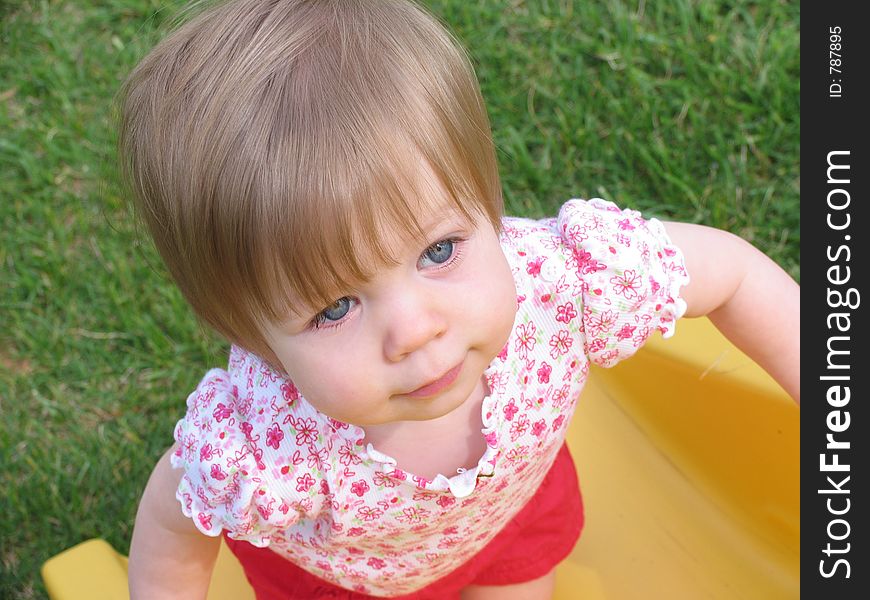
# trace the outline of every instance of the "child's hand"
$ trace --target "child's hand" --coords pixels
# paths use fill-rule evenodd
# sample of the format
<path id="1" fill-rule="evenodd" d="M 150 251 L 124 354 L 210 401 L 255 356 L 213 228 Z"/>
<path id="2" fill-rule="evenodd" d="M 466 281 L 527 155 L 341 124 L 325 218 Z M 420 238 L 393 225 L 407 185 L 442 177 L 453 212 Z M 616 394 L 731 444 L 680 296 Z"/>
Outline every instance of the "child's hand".
<path id="1" fill-rule="evenodd" d="M 672 222 L 666 222 L 665 227 L 673 242 L 684 254 L 690 282 L 680 293 L 688 305 L 686 316 L 693 317 L 707 315 L 723 334 L 761 366 L 799 403 L 800 395 L 800 289 L 797 283 L 774 262 L 747 242 L 727 232 L 704 226 Z"/>

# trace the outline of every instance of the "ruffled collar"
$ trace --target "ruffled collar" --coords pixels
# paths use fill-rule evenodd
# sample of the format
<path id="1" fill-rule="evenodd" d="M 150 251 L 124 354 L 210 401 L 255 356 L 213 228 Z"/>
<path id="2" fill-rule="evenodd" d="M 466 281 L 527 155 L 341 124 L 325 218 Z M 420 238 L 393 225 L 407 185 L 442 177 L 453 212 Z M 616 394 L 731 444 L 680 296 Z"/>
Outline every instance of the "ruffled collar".
<path id="1" fill-rule="evenodd" d="M 433 492 L 449 492 L 458 498 L 465 498 L 474 491 L 478 478 L 492 477 L 495 471 L 499 454 L 498 433 L 499 429 L 497 421 L 499 412 L 496 410 L 503 386 L 493 386 L 500 378 L 504 363 L 504 353 L 495 359 L 483 373 L 489 388 L 489 394 L 485 395 L 481 402 L 481 431 L 486 443 L 485 450 L 473 468 L 458 468 L 456 474 L 449 476 L 440 473 L 431 479 L 410 473 L 399 468 L 397 459 L 379 451 L 370 443 L 365 443 L 365 430 L 359 426 L 338 421 L 319 413 L 328 425 L 328 432 L 345 442 L 349 442 L 356 456 L 373 470 L 421 489 Z"/>

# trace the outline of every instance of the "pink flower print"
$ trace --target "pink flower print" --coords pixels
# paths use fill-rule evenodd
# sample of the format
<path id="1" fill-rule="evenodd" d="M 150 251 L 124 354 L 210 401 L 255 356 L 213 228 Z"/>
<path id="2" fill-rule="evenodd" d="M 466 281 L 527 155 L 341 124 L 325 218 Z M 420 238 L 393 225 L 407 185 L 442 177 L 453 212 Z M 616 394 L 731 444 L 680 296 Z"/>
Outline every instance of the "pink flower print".
<path id="1" fill-rule="evenodd" d="M 434 499 L 437 495 L 436 493 L 426 490 L 425 490 L 415 492 L 412 500 L 420 502 L 420 501 L 425 502 Z"/>
<path id="2" fill-rule="evenodd" d="M 358 509 L 356 513 L 357 517 L 366 522 L 371 522 L 380 519 L 384 512 L 377 508 L 369 506 L 363 506 Z"/>
<path id="3" fill-rule="evenodd" d="M 493 393 L 502 394 L 506 388 L 507 384 L 507 376 L 503 373 L 494 373 L 487 376 L 487 382 L 490 389 Z"/>
<path id="4" fill-rule="evenodd" d="M 281 392 L 283 397 L 288 404 L 292 404 L 294 402 L 300 397 L 300 393 L 293 383 L 293 382 L 289 380 L 285 380 L 280 387 Z"/>
<path id="5" fill-rule="evenodd" d="M 251 409 L 253 402 L 253 392 L 251 391 L 249 395 L 244 398 L 239 400 L 237 404 L 237 412 L 243 416 L 247 416 Z"/>
<path id="6" fill-rule="evenodd" d="M 353 527 L 348 530 L 347 535 L 353 537 L 361 536 L 365 534 L 366 530 L 360 527 Z"/>
<path id="7" fill-rule="evenodd" d="M 343 429 L 347 431 L 350 427 L 349 423 L 345 423 L 329 417 L 328 420 L 330 425 L 334 431 L 338 431 Z"/>
<path id="8" fill-rule="evenodd" d="M 395 469 L 389 473 L 389 476 L 399 480 L 403 481 L 407 479 L 407 475 L 403 470 L 399 469 Z"/>
<path id="9" fill-rule="evenodd" d="M 515 343 L 515 349 L 519 354 L 520 358 L 525 361 L 528 357 L 528 352 L 532 350 L 536 343 L 535 335 L 536 331 L 536 325 L 532 323 L 527 324 L 521 324 L 517 326 L 517 337 Z"/>
<path id="10" fill-rule="evenodd" d="M 507 453 L 506 457 L 509 462 L 514 463 L 526 460 L 528 457 L 528 445 L 521 445 L 512 449 Z"/>
<path id="11" fill-rule="evenodd" d="M 222 453 L 222 451 L 214 449 L 210 443 L 205 443 L 200 450 L 200 462 L 208 462 L 212 460 L 215 456 L 220 456 Z"/>
<path id="12" fill-rule="evenodd" d="M 542 362 L 541 366 L 539 368 L 536 373 L 538 378 L 538 383 L 549 383 L 550 376 L 552 371 L 552 367 L 546 362 Z"/>
<path id="13" fill-rule="evenodd" d="M 591 317 L 587 320 L 586 330 L 588 335 L 594 337 L 599 335 L 600 333 L 609 331 L 617 321 L 617 316 L 611 310 L 607 310 Z"/>
<path id="14" fill-rule="evenodd" d="M 425 488 L 430 482 L 429 478 L 417 475 L 413 475 L 412 480 L 418 488 Z"/>
<path id="15" fill-rule="evenodd" d="M 210 531 L 212 528 L 212 516 L 208 514 L 200 512 L 197 515 L 198 520 L 203 528 Z"/>
<path id="16" fill-rule="evenodd" d="M 266 434 L 266 445 L 278 450 L 281 442 L 284 438 L 284 433 L 278 424 L 276 423 L 269 427 Z"/>
<path id="17" fill-rule="evenodd" d="M 360 497 L 364 496 L 366 492 L 368 492 L 370 488 L 368 484 L 365 480 L 358 480 L 351 485 L 351 492 L 355 494 Z"/>
<path id="18" fill-rule="evenodd" d="M 420 523 L 423 519 L 429 515 L 429 511 L 425 509 L 416 507 L 408 507 L 403 509 L 401 514 L 396 515 L 397 520 L 404 523 Z"/>
<path id="19" fill-rule="evenodd" d="M 551 428 L 553 432 L 556 432 L 561 426 L 565 419 L 565 415 L 559 415 L 553 422 Z"/>
<path id="20" fill-rule="evenodd" d="M 555 407 L 560 408 L 567 404 L 568 400 L 569 385 L 565 384 L 558 390 L 554 392 L 552 401 Z"/>
<path id="21" fill-rule="evenodd" d="M 442 538 L 438 545 L 438 548 L 446 550 L 454 547 L 461 543 L 462 538 L 458 537 L 451 537 L 449 536 Z"/>
<path id="22" fill-rule="evenodd" d="M 556 320 L 565 323 L 567 323 L 574 319 L 577 315 L 577 311 L 574 307 L 572 301 L 567 303 L 559 306 L 557 308 Z"/>
<path id="23" fill-rule="evenodd" d="M 270 518 L 274 511 L 272 507 L 276 499 L 271 498 L 266 505 L 260 504 L 256 505 L 257 510 L 264 520 L 268 520 Z M 263 492 L 261 489 L 260 493 L 262 496 Z"/>
<path id="24" fill-rule="evenodd" d="M 626 269 L 621 276 L 612 277 L 609 282 L 613 284 L 614 292 L 625 297 L 627 299 L 632 299 L 638 296 L 637 290 L 641 287 L 641 278 L 634 270 Z"/>
<path id="25" fill-rule="evenodd" d="M 547 258 L 543 257 L 539 257 L 527 263 L 526 271 L 530 276 L 536 277 L 540 274 L 541 270 L 541 266 L 545 259 Z"/>
<path id="26" fill-rule="evenodd" d="M 557 359 L 560 356 L 566 353 L 573 343 L 569 333 L 567 330 L 559 330 L 559 332 L 551 337 L 549 344 L 551 347 L 550 355 L 553 359 Z"/>
<path id="27" fill-rule="evenodd" d="M 307 464 L 309 468 L 324 471 L 329 470 L 331 467 L 328 462 L 328 450 L 324 447 L 318 448 L 314 444 L 309 447 L 309 452 Z"/>
<path id="28" fill-rule="evenodd" d="M 352 465 L 359 464 L 362 460 L 355 454 L 352 445 L 349 441 L 339 448 L 339 459 L 340 463 L 348 467 Z"/>
<path id="29" fill-rule="evenodd" d="M 604 339 L 600 338 L 595 338 L 588 346 L 587 354 L 592 353 L 599 352 L 606 347 L 606 343 Z"/>
<path id="30" fill-rule="evenodd" d="M 317 439 L 317 435 L 316 422 L 311 418 L 300 418 L 294 425 L 297 431 L 296 438 L 297 445 L 302 446 L 315 443 Z"/>
<path id="31" fill-rule="evenodd" d="M 263 363 L 260 369 L 260 387 L 267 387 L 271 383 L 275 382 L 278 378 L 278 374 L 270 368 L 267 364 Z"/>
<path id="32" fill-rule="evenodd" d="M 198 497 L 202 504 L 208 507 L 213 508 L 214 506 L 206 494 L 206 489 L 197 485 L 196 492 L 196 496 Z M 232 495 L 228 494 L 227 497 L 231 497 L 235 495 L 235 494 Z"/>
<path id="33" fill-rule="evenodd" d="M 449 506 L 453 505 L 456 501 L 455 497 L 445 495 L 441 495 L 436 501 L 437 504 L 443 508 L 447 508 Z"/>
<path id="34" fill-rule="evenodd" d="M 226 479 L 227 475 L 222 469 L 219 464 L 212 464 L 210 471 L 210 474 L 213 479 L 220 481 Z"/>
<path id="35" fill-rule="evenodd" d="M 512 420 L 514 415 L 518 412 L 519 408 L 517 407 L 514 399 L 512 398 L 510 401 L 503 409 L 506 420 Z"/>
<path id="36" fill-rule="evenodd" d="M 399 484 L 395 480 L 388 475 L 382 472 L 376 472 L 373 477 L 373 481 L 376 486 L 381 487 L 385 487 L 390 488 L 395 487 Z"/>
<path id="37" fill-rule="evenodd" d="M 232 413 L 231 408 L 222 403 L 219 402 L 214 410 L 212 414 L 214 418 L 217 422 L 221 422 L 225 419 L 231 417 Z"/>
<path id="38" fill-rule="evenodd" d="M 526 234 L 517 228 L 504 223 L 502 232 L 505 237 L 511 239 L 522 237 Z"/>
<path id="39" fill-rule="evenodd" d="M 518 417 L 515 421 L 513 421 L 510 429 L 511 441 L 514 442 L 527 430 L 529 425 L 529 421 L 527 417 L 523 414 Z"/>
<path id="40" fill-rule="evenodd" d="M 189 462 L 193 462 L 196 452 L 197 438 L 193 434 L 189 434 L 182 440 L 182 446 L 186 461 Z"/>
<path id="41" fill-rule="evenodd" d="M 574 225 L 565 231 L 564 232 L 564 237 L 571 245 L 577 247 L 585 240 L 588 238 L 586 231 L 578 225 Z"/>
<path id="42" fill-rule="evenodd" d="M 626 247 L 631 247 L 631 239 L 629 236 L 619 233 L 616 236 L 616 241 L 622 245 Z"/>
<path id="43" fill-rule="evenodd" d="M 505 344 L 505 345 L 502 349 L 497 356 L 501 361 L 505 361 L 507 356 L 508 348 L 508 344 Z"/>
<path id="44" fill-rule="evenodd" d="M 632 326 L 629 324 L 625 324 L 616 334 L 616 339 L 620 340 L 631 338 L 637 326 Z"/>
<path id="45" fill-rule="evenodd" d="M 241 449 L 234 452 L 233 458 L 229 458 L 226 463 L 228 467 L 242 469 L 241 461 L 249 455 L 250 451 L 247 445 L 244 445 Z"/>
<path id="46" fill-rule="evenodd" d="M 644 326 L 638 330 L 632 341 L 634 346 L 635 347 L 639 347 L 645 343 L 645 342 L 651 334 L 651 330 L 648 326 Z"/>
<path id="47" fill-rule="evenodd" d="M 599 271 L 604 270 L 608 267 L 592 257 L 591 253 L 578 248 L 573 248 L 572 257 L 568 262 L 569 266 L 574 266 L 576 270 L 579 274 L 593 274 Z"/>
<path id="48" fill-rule="evenodd" d="M 367 561 L 367 565 L 375 569 L 379 570 L 385 568 L 387 563 L 383 559 L 372 557 Z"/>
<path id="49" fill-rule="evenodd" d="M 544 433 L 547 429 L 545 419 L 540 419 L 533 424 L 532 429 L 532 434 L 537 437 L 541 437 L 542 433 Z"/>
<path id="50" fill-rule="evenodd" d="M 255 446 L 252 453 L 253 456 L 257 465 L 258 469 L 265 470 L 266 468 L 265 464 L 262 460 L 263 452 L 262 448 Z"/>
<path id="51" fill-rule="evenodd" d="M 301 476 L 296 478 L 297 484 L 296 491 L 303 492 L 307 492 L 315 483 L 314 479 L 309 473 L 305 473 Z"/>
<path id="52" fill-rule="evenodd" d="M 488 446 L 494 448 L 497 446 L 497 436 L 495 432 L 490 432 L 485 435 L 485 440 Z"/>
<path id="53" fill-rule="evenodd" d="M 648 277 L 651 295 L 655 296 L 661 288 L 661 285 L 651 276 Z"/>
<path id="54" fill-rule="evenodd" d="M 248 422 L 242 422 L 239 427 L 245 436 L 248 441 L 253 441 L 251 434 L 253 430 L 253 426 Z"/>
<path id="55" fill-rule="evenodd" d="M 316 566 L 323 571 L 331 572 L 332 568 L 331 564 L 326 561 L 316 561 Z"/>
<path id="56" fill-rule="evenodd" d="M 626 218 L 625 219 L 617 221 L 619 229 L 623 231 L 631 231 L 636 228 L 631 224 L 630 219 Z"/>
<path id="57" fill-rule="evenodd" d="M 600 355 L 599 360 L 603 366 L 610 366 L 619 356 L 619 352 L 616 348 Z"/>

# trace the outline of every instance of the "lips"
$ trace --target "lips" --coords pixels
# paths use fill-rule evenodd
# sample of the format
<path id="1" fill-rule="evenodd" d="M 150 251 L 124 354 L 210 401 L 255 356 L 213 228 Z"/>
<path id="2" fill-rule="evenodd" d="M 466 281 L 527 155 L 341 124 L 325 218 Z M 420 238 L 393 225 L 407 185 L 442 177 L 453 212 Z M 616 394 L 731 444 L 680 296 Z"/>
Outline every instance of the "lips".
<path id="1" fill-rule="evenodd" d="M 457 378 L 462 368 L 464 361 L 458 364 L 449 370 L 443 375 L 437 379 L 403 395 L 411 397 L 422 398 L 428 397 L 434 395 L 452 385 Z"/>

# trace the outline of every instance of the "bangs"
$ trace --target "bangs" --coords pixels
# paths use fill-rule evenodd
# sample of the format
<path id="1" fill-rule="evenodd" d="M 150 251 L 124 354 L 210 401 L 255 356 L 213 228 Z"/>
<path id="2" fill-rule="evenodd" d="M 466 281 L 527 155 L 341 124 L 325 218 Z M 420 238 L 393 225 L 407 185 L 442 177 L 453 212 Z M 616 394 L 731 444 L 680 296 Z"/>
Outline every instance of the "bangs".
<path id="1" fill-rule="evenodd" d="M 355 160 L 324 173 L 316 192 L 308 194 L 306 201 L 294 205 L 291 210 L 267 218 L 272 225 L 268 235 L 263 237 L 266 264 L 273 276 L 257 278 L 255 285 L 263 286 L 257 295 L 267 301 L 262 306 L 264 315 L 274 322 L 286 319 L 289 313 L 299 316 L 305 312 L 318 311 L 367 283 L 378 270 L 398 264 L 398 257 L 392 255 L 396 248 L 412 242 L 422 249 L 433 242 L 424 228 L 430 224 L 420 221 L 445 206 L 470 224 L 486 216 L 444 177 L 436 175 L 440 169 L 429 167 L 447 193 L 433 197 L 432 190 L 423 184 L 424 165 L 419 151 L 387 151 L 379 144 L 379 152 L 369 153 L 363 162 Z M 290 299 L 302 300 L 303 306 L 293 303 Z"/>

